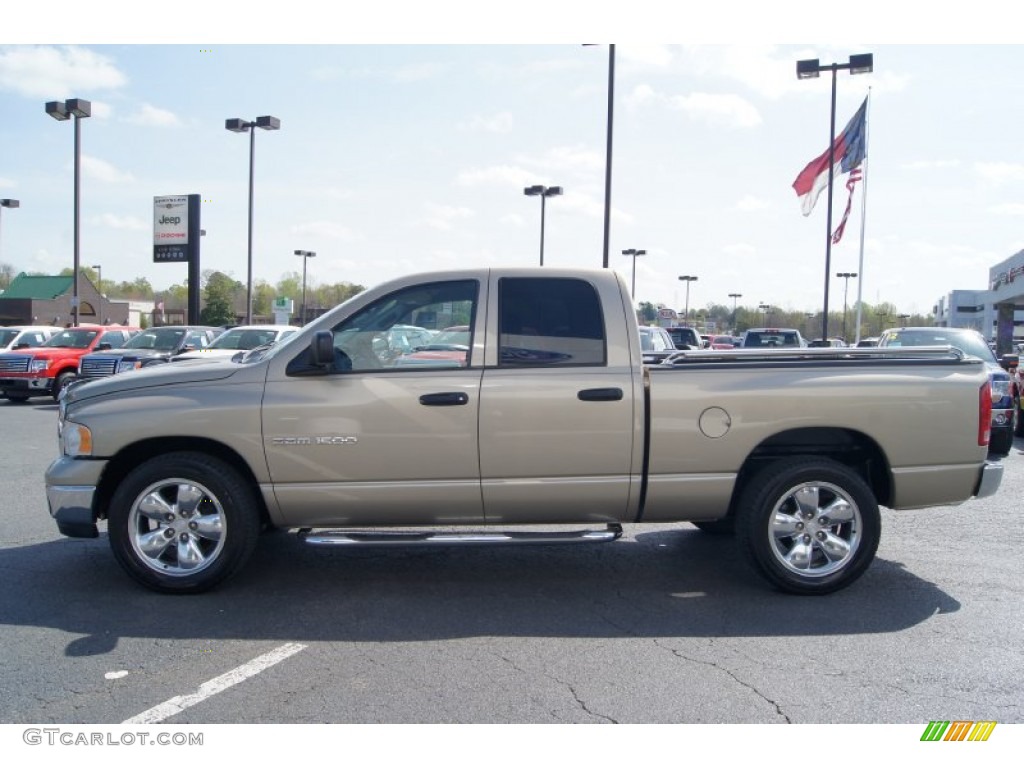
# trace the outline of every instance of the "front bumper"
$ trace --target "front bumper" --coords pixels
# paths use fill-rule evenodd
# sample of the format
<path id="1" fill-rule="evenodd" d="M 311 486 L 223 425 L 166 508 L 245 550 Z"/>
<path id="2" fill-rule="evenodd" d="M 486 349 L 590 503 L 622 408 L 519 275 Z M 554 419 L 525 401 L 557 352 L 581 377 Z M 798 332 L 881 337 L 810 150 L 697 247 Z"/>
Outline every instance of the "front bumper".
<path id="1" fill-rule="evenodd" d="M 983 498 L 994 495 L 997 491 L 1000 485 L 1003 475 L 1004 468 L 1001 462 L 986 461 L 981 469 L 977 486 L 974 493 L 974 497 L 979 498 Z"/>
<path id="2" fill-rule="evenodd" d="M 40 378 L 10 378 L 0 379 L 0 390 L 14 393 L 29 394 L 37 393 L 42 394 L 48 393 L 51 389 L 53 384 L 53 378 Z"/>
<path id="3" fill-rule="evenodd" d="M 56 522 L 60 533 L 66 536 L 78 538 L 94 538 L 98 536 L 96 521 L 99 515 L 95 507 L 97 485 L 106 462 L 78 460 L 63 456 L 53 462 L 47 470 L 45 476 L 47 501 L 50 515 Z"/>

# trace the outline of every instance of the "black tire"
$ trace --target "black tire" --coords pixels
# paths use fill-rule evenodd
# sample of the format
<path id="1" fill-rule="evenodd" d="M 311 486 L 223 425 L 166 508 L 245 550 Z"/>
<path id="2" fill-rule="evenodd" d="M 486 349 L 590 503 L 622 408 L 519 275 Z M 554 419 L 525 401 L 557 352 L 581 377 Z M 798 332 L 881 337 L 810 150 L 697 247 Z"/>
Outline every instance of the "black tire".
<path id="1" fill-rule="evenodd" d="M 5 396 L 9 401 L 17 403 L 24 403 L 29 399 L 29 395 L 13 394 L 8 393 Z"/>
<path id="2" fill-rule="evenodd" d="M 261 525 L 258 503 L 253 490 L 233 467 L 219 459 L 202 453 L 180 452 L 154 457 L 130 472 L 114 493 L 108 512 L 108 529 L 111 548 L 120 565 L 138 582 L 153 590 L 168 593 L 197 593 L 211 589 L 240 570 L 255 549 Z"/>
<path id="3" fill-rule="evenodd" d="M 1024 410 L 1022 410 L 1022 405 L 1021 400 L 1019 397 L 1015 399 L 1015 415 L 1014 435 L 1017 437 L 1024 437 Z"/>
<path id="4" fill-rule="evenodd" d="M 778 461 L 757 472 L 742 492 L 736 512 L 737 543 L 756 570 L 780 590 L 800 595 L 822 595 L 844 588 L 860 577 L 873 561 L 880 537 L 881 519 L 874 494 L 859 474 L 844 465 L 829 459 L 806 457 Z"/>
<path id="5" fill-rule="evenodd" d="M 736 530 L 735 519 L 732 515 L 718 520 L 698 521 L 691 521 L 691 524 L 703 532 L 714 535 L 734 535 Z"/>
<path id="6" fill-rule="evenodd" d="M 51 392 L 52 399 L 56 402 L 58 401 L 62 392 L 65 387 L 77 378 L 76 374 L 71 371 L 64 371 L 58 375 L 54 381 Z"/>

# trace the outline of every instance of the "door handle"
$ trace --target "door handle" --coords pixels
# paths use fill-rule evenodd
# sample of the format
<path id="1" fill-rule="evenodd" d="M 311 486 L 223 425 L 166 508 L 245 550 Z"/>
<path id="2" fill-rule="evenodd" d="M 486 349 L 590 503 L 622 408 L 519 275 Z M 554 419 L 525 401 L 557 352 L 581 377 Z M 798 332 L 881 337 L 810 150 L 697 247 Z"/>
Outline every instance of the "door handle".
<path id="1" fill-rule="evenodd" d="M 600 402 L 603 401 L 622 401 L 624 394 L 622 388 L 596 388 L 582 390 L 578 392 L 578 399 L 582 401 Z"/>
<path id="2" fill-rule="evenodd" d="M 443 406 L 464 405 L 469 402 L 469 395 L 463 392 L 442 392 L 422 395 L 419 399 L 420 404 L 430 406 Z"/>

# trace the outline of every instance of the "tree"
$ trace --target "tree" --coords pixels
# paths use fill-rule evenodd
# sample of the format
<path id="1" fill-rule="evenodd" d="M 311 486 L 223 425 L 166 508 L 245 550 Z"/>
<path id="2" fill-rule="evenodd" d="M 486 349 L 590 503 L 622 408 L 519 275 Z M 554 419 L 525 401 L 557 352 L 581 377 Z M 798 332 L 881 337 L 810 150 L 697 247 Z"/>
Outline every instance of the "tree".
<path id="1" fill-rule="evenodd" d="M 656 320 L 658 316 L 657 308 L 650 302 L 639 302 L 639 314 L 642 321 L 647 324 L 653 324 Z"/>
<path id="2" fill-rule="evenodd" d="M 232 306 L 236 282 L 222 273 L 214 272 L 208 274 L 204 273 L 205 283 L 204 295 L 205 304 L 200 313 L 200 323 L 207 325 L 226 325 L 234 323 L 236 318 Z"/>
<path id="3" fill-rule="evenodd" d="M 0 263 L 0 291 L 4 291 L 9 287 L 15 276 L 15 269 L 13 265 L 6 263 Z"/>

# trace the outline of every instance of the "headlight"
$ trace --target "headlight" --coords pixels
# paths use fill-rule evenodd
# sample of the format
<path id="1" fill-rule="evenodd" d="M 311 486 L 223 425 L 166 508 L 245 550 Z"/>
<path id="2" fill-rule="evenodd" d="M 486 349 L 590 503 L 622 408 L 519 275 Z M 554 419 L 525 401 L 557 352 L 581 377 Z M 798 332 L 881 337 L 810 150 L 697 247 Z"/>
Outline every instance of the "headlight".
<path id="1" fill-rule="evenodd" d="M 65 421 L 60 430 L 61 448 L 64 455 L 73 457 L 84 456 L 91 456 L 93 447 L 91 431 L 83 425 Z"/>
<path id="2" fill-rule="evenodd" d="M 29 372 L 35 373 L 46 370 L 49 366 L 51 362 L 49 359 L 33 359 L 30 364 Z"/>
<path id="3" fill-rule="evenodd" d="M 123 361 L 118 364 L 117 369 L 117 373 L 120 373 L 136 369 L 142 367 L 142 363 L 138 361 Z"/>

